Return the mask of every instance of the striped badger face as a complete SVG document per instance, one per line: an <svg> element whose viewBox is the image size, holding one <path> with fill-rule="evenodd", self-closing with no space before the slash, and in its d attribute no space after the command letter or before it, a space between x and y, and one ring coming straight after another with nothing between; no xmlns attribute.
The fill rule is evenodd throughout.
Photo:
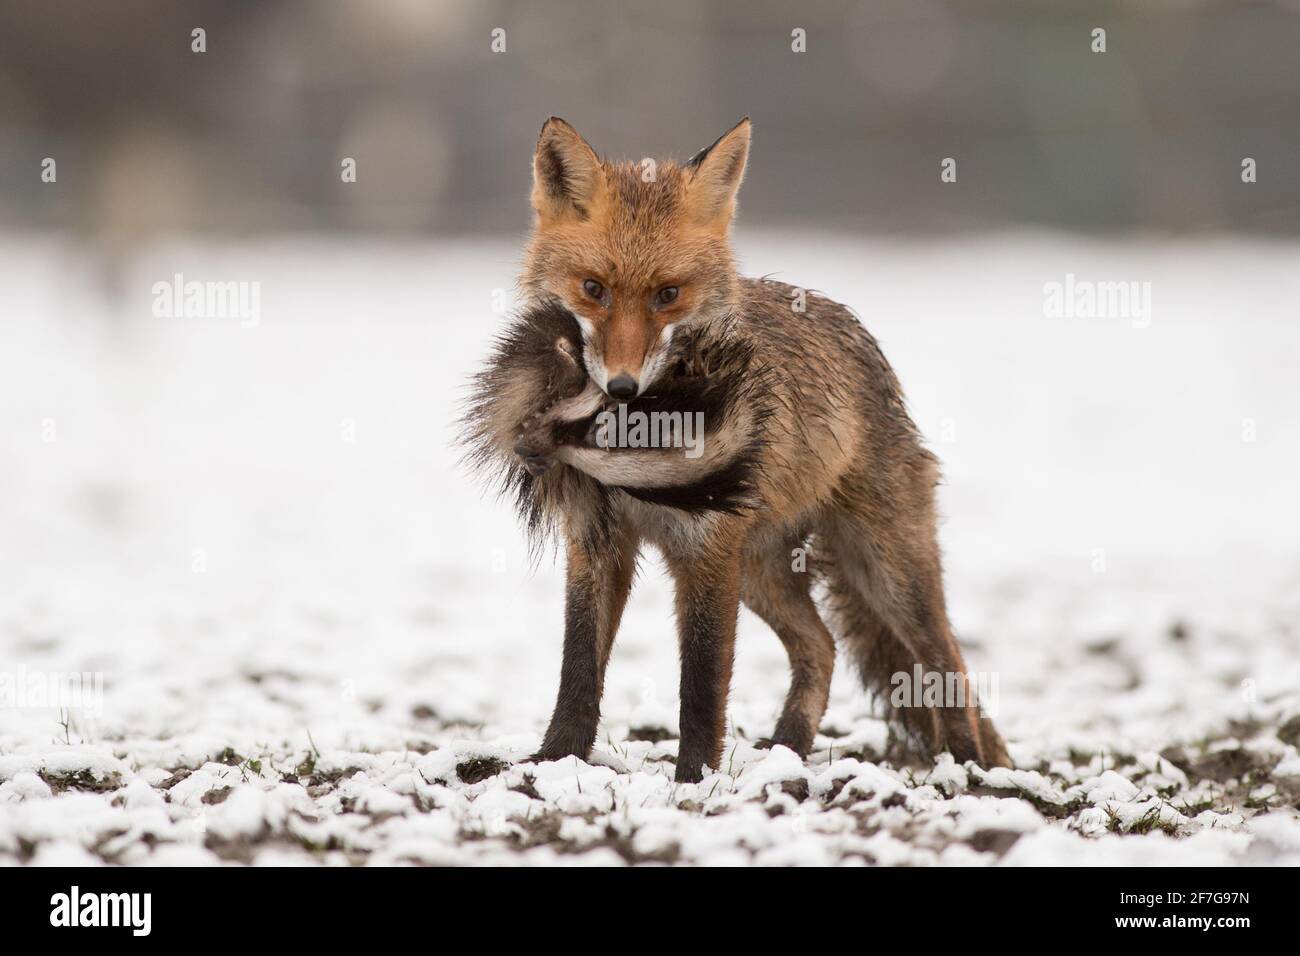
<svg viewBox="0 0 1300 956"><path fill-rule="evenodd" d="M628 401L613 400L587 376L581 358L582 338L577 319L553 300L528 309L503 338L486 372L479 377L475 405L492 411L485 418L507 422L509 459L536 479L550 471L556 462L564 463L607 486L620 488L635 498L691 512L732 511L747 503L759 444L756 437L767 414L765 375L750 368L751 346L732 338L716 340L704 330L686 331L675 338L671 357L653 390Z"/></svg>

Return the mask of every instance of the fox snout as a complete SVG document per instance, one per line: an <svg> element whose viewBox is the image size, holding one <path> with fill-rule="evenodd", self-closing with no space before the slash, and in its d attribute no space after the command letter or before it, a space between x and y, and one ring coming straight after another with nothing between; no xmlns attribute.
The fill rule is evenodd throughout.
<svg viewBox="0 0 1300 956"><path fill-rule="evenodd" d="M630 320L622 316L602 327L594 338L595 345L588 365L599 365L596 369L589 368L595 381L612 398L623 400L634 398L652 386L664 367L673 333L673 323L660 324L651 315Z"/></svg>
<svg viewBox="0 0 1300 956"><path fill-rule="evenodd" d="M626 372L622 372L610 379L607 384L606 391L611 397L619 399L629 399L635 397L638 391L638 381Z"/></svg>
<svg viewBox="0 0 1300 956"><path fill-rule="evenodd" d="M601 364L600 372L592 375L596 382L611 398L623 400L634 398L651 385L661 363L657 349L652 349L651 354L638 361L606 358Z"/></svg>

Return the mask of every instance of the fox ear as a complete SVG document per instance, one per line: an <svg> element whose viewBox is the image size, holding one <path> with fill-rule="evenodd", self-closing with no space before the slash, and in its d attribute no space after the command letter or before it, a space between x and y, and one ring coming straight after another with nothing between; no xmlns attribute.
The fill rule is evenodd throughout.
<svg viewBox="0 0 1300 956"><path fill-rule="evenodd" d="M745 172L751 136L751 123L749 117L745 117L710 146L693 156L686 164L686 169L693 171L687 187L687 202L693 217L701 223L711 223L725 229L729 225L735 210L735 198Z"/></svg>
<svg viewBox="0 0 1300 956"><path fill-rule="evenodd" d="M550 117L543 126L537 143L533 164L532 206L541 218L550 219L573 215L586 219L597 201L603 185L599 159L591 147L573 127L559 117Z"/></svg>

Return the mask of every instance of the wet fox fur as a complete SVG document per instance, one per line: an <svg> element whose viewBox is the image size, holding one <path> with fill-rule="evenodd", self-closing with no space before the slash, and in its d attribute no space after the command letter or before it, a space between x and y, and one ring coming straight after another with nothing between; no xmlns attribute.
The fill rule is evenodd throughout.
<svg viewBox="0 0 1300 956"><path fill-rule="evenodd" d="M770 742L807 755L826 708L838 637L867 685L887 700L896 673L965 675L966 667L947 620L933 496L939 469L906 411L899 383L871 335L845 306L783 284L737 276L728 235L750 145L748 118L684 164L660 163L651 178L638 166L602 161L574 128L554 117L544 125L535 150L532 202L537 218L521 280L527 306L477 379L466 422L472 458L499 475L535 535L557 534L565 545L567 572L563 658L557 703L537 759L588 756L596 737L604 676L641 547L659 548L675 583L680 664L680 744L675 778L694 782L720 763L739 603L743 602L774 630L788 652L793 680ZM971 694L961 704L895 709L896 716L926 748L989 766L1010 764L1003 742ZM679 448L605 448L593 439L595 415L623 401L633 410L690 410L704 413L703 453L691 459ZM793 557L807 553L806 572Z"/></svg>

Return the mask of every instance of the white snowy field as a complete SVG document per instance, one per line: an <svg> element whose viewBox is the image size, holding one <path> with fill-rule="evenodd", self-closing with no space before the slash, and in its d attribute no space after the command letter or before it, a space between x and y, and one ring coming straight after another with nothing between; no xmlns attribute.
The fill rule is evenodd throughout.
<svg viewBox="0 0 1300 956"><path fill-rule="evenodd" d="M857 309L899 372L918 423L946 465L942 500L951 612L972 668L997 678L997 717L1019 769L999 772L909 760L843 668L812 757L752 747L771 730L787 684L783 649L759 621L743 614L724 767L698 785L674 785L677 668L669 589L656 558L647 559L609 670L601 738L590 763L518 764L538 743L557 688L563 571L548 553L534 569L509 506L485 494L456 463L456 403L504 318L492 306L511 291L519 245L505 241L394 245L344 239L165 244L106 260L62 238L0 237L0 861L24 863L903 864L1212 864L1300 862L1300 514L1294 491L1300 456L1300 245L1235 242L1086 241L1045 234L914 242L749 234L737 236L744 270L816 289ZM260 282L258 319L155 317L152 286L180 273L188 280ZM1044 284L1150 282L1150 316L1048 317ZM69 710L38 706L67 672L98 674L103 688Z"/></svg>

